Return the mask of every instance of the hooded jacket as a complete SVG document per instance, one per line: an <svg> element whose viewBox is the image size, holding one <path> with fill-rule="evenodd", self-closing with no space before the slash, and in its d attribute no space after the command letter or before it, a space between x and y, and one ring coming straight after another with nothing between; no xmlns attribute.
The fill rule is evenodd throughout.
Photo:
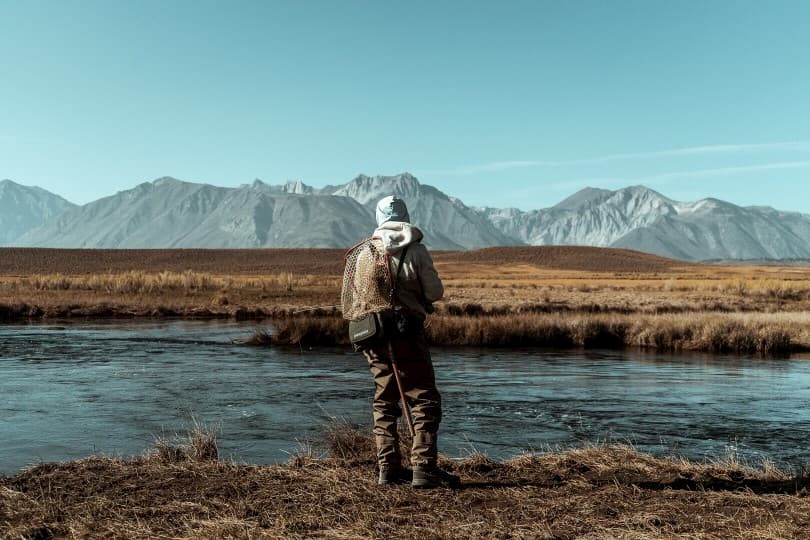
<svg viewBox="0 0 810 540"><path fill-rule="evenodd" d="M395 302L409 310L415 316L424 320L427 314L425 306L443 298L444 288L428 251L421 241L424 235L419 228L406 222L388 221L379 226L373 235L382 239L385 248L391 259L392 275L396 276L399 270ZM403 248L408 247L403 261L401 256ZM402 269L398 270L401 263Z"/></svg>

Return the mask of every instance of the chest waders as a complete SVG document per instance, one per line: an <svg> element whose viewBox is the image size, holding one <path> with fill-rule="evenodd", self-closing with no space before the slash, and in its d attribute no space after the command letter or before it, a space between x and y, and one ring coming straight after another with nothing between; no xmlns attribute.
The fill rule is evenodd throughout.
<svg viewBox="0 0 810 540"><path fill-rule="evenodd" d="M415 433L411 412L405 395L394 351L392 340L387 338L387 344L389 360L391 364L391 368L394 374L395 380L399 391L403 415L406 420L410 436L413 438ZM400 257L395 278L392 280L391 297L391 302L392 306L396 294L397 284L409 245L402 250Z"/></svg>

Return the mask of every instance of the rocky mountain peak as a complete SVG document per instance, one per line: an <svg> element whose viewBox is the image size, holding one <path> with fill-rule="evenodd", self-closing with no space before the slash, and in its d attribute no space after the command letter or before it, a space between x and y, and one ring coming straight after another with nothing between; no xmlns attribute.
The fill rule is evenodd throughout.
<svg viewBox="0 0 810 540"><path fill-rule="evenodd" d="M420 192L422 186L414 176L407 172L392 176L379 176L371 177L363 174L359 175L351 181L334 192L335 195L348 196L357 200L362 204L369 205L388 195L394 195L405 198L416 197Z"/></svg>
<svg viewBox="0 0 810 540"><path fill-rule="evenodd" d="M283 186L283 191L288 194L297 194L301 195L308 194L313 194L314 190L312 187L307 185L300 180L295 181L289 181Z"/></svg>
<svg viewBox="0 0 810 540"><path fill-rule="evenodd" d="M623 188L614 192L629 196L648 198L656 198L671 201L671 200L660 193L643 185L635 185Z"/></svg>
<svg viewBox="0 0 810 540"><path fill-rule="evenodd" d="M586 187L565 199L553 207L553 208L564 210L573 210L582 206L604 198L612 194L613 192L609 190L589 187Z"/></svg>
<svg viewBox="0 0 810 540"><path fill-rule="evenodd" d="M6 179L2 179L4 180L0 180L0 193L4 193L6 190L10 190L15 188L15 187L19 185L15 183L10 180Z"/></svg>
<svg viewBox="0 0 810 540"><path fill-rule="evenodd" d="M173 177L168 176L164 176L154 180L152 184L156 186L169 185L173 185L183 184L187 183Z"/></svg>
<svg viewBox="0 0 810 540"><path fill-rule="evenodd" d="M32 193L36 192L50 195L50 193L43 189L36 186L25 186L8 179L0 180L0 193L15 193L19 194L26 193Z"/></svg>
<svg viewBox="0 0 810 540"><path fill-rule="evenodd" d="M618 209L628 216L640 216L643 222L647 222L652 219L656 219L662 215L678 213L672 200L649 188L640 186L632 186L615 191L607 198L606 203ZM631 220L637 223L637 220Z"/></svg>
<svg viewBox="0 0 810 540"><path fill-rule="evenodd" d="M709 215L717 217L721 215L732 215L737 213L740 209L740 207L715 198L707 198L695 202L687 203L675 203L676 208L680 214ZM766 213L774 210L767 207L762 207L752 210Z"/></svg>
<svg viewBox="0 0 810 540"><path fill-rule="evenodd" d="M396 175L390 176L375 176L373 177L361 174L349 183L368 188L378 188L387 187L393 189L398 188L403 189L414 190L418 188L421 184L414 176L407 172Z"/></svg>

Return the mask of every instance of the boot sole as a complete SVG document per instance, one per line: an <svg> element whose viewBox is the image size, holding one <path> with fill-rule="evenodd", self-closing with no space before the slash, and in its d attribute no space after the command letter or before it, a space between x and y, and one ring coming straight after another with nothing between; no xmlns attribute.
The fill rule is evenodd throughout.
<svg viewBox="0 0 810 540"><path fill-rule="evenodd" d="M456 489L461 486L461 482L448 483L442 482L418 481L416 482L412 482L411 485L414 489L432 489L439 488Z"/></svg>
<svg viewBox="0 0 810 540"><path fill-rule="evenodd" d="M382 486L402 485L406 485L411 483L410 482L406 480L396 481L379 481L378 479L377 485Z"/></svg>
<svg viewBox="0 0 810 540"><path fill-rule="evenodd" d="M435 484L415 484L413 483L411 484L414 489L434 489L440 487L439 485Z"/></svg>

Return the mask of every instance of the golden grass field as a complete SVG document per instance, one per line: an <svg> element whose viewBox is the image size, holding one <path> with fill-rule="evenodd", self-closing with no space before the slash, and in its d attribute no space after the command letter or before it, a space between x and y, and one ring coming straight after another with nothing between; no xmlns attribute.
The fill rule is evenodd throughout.
<svg viewBox="0 0 810 540"><path fill-rule="evenodd" d="M429 322L428 334L435 345L602 347L633 346L662 350L690 350L771 354L810 350L810 267L724 266L686 263L625 250L576 247L537 247L533 248L494 248L465 252L436 252L433 258L446 287L446 296ZM0 249L0 320L89 317L275 318L280 332L270 340L258 335L255 342L316 345L346 345L345 327L338 310L343 251L337 250L72 250Z"/></svg>
<svg viewBox="0 0 810 540"><path fill-rule="evenodd" d="M439 459L463 479L461 489L416 492L409 486L376 486L374 446L370 436L338 424L330 427L322 444L305 446L284 465L257 466L217 460L216 434L196 426L185 441L157 441L155 448L132 460L97 456L67 463L38 465L13 477L0 477L0 538L263 538L286 539L329 538L477 539L492 538L539 539L774 539L804 538L810 527L810 502L805 491L810 482L806 475L785 473L766 463L747 466L730 455L716 462L696 463L676 458L656 458L625 446L595 446L560 452L519 456L500 464L478 454L459 460Z"/></svg>

